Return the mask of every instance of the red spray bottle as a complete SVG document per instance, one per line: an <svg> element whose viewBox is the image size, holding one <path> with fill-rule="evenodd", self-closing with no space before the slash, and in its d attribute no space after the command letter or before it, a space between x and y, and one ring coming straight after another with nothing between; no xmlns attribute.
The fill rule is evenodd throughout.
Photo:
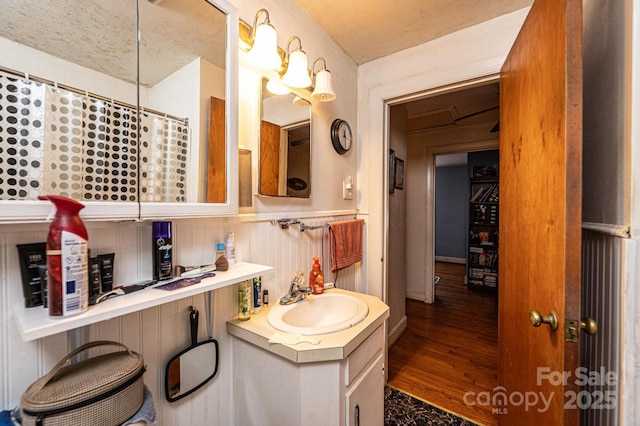
<svg viewBox="0 0 640 426"><path fill-rule="evenodd" d="M88 236L87 231L79 216L79 211L85 206L73 199L55 195L40 195L38 199L51 201L56 207L56 214L50 226L46 245L48 280L48 297L49 315L53 317L63 317L78 314L87 310L88 306Z"/></svg>

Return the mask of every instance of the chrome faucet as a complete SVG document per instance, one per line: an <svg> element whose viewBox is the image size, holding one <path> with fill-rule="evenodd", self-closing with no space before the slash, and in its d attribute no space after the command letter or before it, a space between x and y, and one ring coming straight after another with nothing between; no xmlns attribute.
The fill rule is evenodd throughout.
<svg viewBox="0 0 640 426"><path fill-rule="evenodd" d="M302 287L304 280L304 273L298 271L292 280L288 293L280 299L279 303L282 305L287 305L295 303L300 301L304 299L307 295L311 293L311 288L307 287Z"/></svg>

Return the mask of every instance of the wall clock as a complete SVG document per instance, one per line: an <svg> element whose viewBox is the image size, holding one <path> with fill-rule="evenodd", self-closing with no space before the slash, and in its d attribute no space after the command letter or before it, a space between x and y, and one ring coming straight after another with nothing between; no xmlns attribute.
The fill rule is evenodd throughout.
<svg viewBox="0 0 640 426"><path fill-rule="evenodd" d="M351 129L349 125L345 120L339 119L335 119L331 126L331 140L334 148L338 154L343 155L351 149L353 139Z"/></svg>

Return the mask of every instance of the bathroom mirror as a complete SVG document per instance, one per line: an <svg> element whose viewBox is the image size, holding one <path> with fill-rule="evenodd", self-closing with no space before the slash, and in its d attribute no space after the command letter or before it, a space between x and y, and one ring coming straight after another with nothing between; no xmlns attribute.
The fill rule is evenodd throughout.
<svg viewBox="0 0 640 426"><path fill-rule="evenodd" d="M300 95L291 93L284 95L272 95L266 87L268 80L263 78L261 94L261 115L259 161L259 174L258 191L260 195L306 198L310 198L311 190L310 173L311 163L311 103Z"/></svg>
<svg viewBox="0 0 640 426"><path fill-rule="evenodd" d="M173 203L226 202L225 86L226 50L226 15L206 0L164 0L160 2L140 1L140 67L141 147L140 194L141 202ZM166 116L160 117L146 110L161 111ZM144 154L144 150L153 145L148 151L149 159Z"/></svg>
<svg viewBox="0 0 640 426"><path fill-rule="evenodd" d="M197 334L199 318L199 311L190 307L189 315L190 323L191 345L171 358L166 366L165 373L165 397L169 402L173 402L185 397L199 389L212 379L216 375L218 368L218 342L214 339L210 339L197 343Z"/></svg>
<svg viewBox="0 0 640 426"><path fill-rule="evenodd" d="M237 10L224 0L183 0L117 0L106 2L99 0L0 0L2 11L0 15L0 89L3 119L12 125L2 129L2 140L14 145L0 152L0 164L13 166L0 168L0 221L44 220L51 210L50 204L36 200L39 193L55 193L76 199L84 203L83 218L114 219L197 216L234 213L237 209L237 185L228 176L237 166L236 151L237 141ZM140 10L140 67L138 84L136 33L138 6ZM217 107L215 127L211 122L210 106L213 98L221 100L222 112ZM206 196L208 185L218 191L212 203ZM219 135L215 143L210 143L208 134ZM178 121L186 119L193 130ZM138 117L138 98L142 109Z"/></svg>
<svg viewBox="0 0 640 426"><path fill-rule="evenodd" d="M13 167L2 167L0 190L2 219L34 220L46 218L51 209L49 203L36 201L39 194L59 194L81 201L86 205L82 216L135 218L138 214L137 192L138 178L136 134L134 130L137 104L136 93L136 1L103 2L98 0L1 1L0 26L0 96L2 122L11 123L1 131L5 148L0 155L0 164ZM118 149L117 153L105 149L112 144Z"/></svg>

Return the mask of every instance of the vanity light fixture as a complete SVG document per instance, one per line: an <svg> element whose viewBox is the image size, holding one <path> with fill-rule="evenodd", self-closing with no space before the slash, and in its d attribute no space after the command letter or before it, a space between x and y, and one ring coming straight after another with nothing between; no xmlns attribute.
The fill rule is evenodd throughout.
<svg viewBox="0 0 640 426"><path fill-rule="evenodd" d="M281 68L282 62L280 55L278 54L277 39L277 33L275 29L271 24L269 18L269 14L267 10L262 8L255 15L250 39L252 43L251 47L247 54L250 62L255 66L264 70L277 70ZM258 25L258 17L263 12L266 16L263 22Z"/></svg>
<svg viewBox="0 0 640 426"><path fill-rule="evenodd" d="M302 47L300 38L297 36L293 36L288 40L285 59L287 63L286 71L282 78L283 83L291 87L298 88L308 88L312 83L309 73L307 63L307 56ZM298 48L292 52L290 52L290 48L293 41L298 40Z"/></svg>
<svg viewBox="0 0 640 426"><path fill-rule="evenodd" d="M322 102L327 102L332 101L337 97L332 87L332 81L331 72L326 67L326 61L321 56L314 61L312 68L312 71L315 77L315 87L313 92L311 95L312 99ZM322 67L316 74L315 69L315 64L322 60Z"/></svg>
<svg viewBox="0 0 640 426"><path fill-rule="evenodd" d="M276 79L271 79L267 82L266 86L267 90L271 93L275 95L285 95L290 93L290 89L286 86L280 81Z"/></svg>
<svg viewBox="0 0 640 426"><path fill-rule="evenodd" d="M295 96L292 102L293 105L297 107L304 108L310 108L311 106L310 102L298 96Z"/></svg>

